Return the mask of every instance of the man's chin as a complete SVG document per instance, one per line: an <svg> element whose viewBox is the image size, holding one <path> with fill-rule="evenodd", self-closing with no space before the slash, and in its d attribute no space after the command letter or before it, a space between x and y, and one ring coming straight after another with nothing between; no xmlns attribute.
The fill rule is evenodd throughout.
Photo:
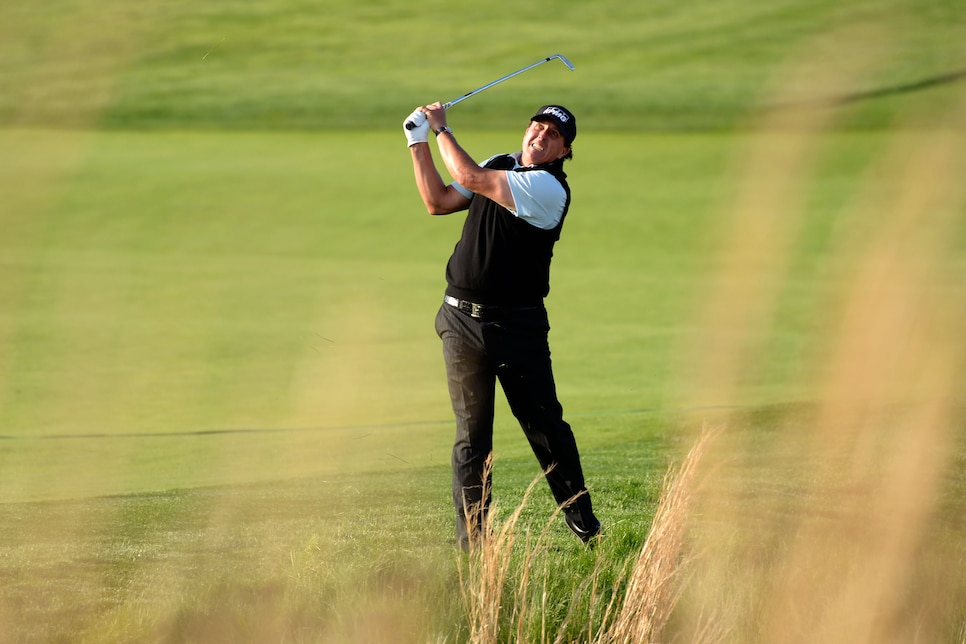
<svg viewBox="0 0 966 644"><path fill-rule="evenodd" d="M549 162L549 159L543 154L531 152L530 154L524 153L521 158L521 165L541 165Z"/></svg>

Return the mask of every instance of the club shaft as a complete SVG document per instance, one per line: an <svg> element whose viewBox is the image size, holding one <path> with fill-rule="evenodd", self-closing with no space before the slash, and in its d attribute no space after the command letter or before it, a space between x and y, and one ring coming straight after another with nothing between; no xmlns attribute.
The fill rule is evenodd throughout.
<svg viewBox="0 0 966 644"><path fill-rule="evenodd" d="M559 59L572 71L576 68L570 61L560 54L556 54L550 56L486 84L444 104L442 107L447 110L452 106L470 97L491 87L553 59ZM410 121L405 124L406 129L412 129L416 126L414 122Z"/></svg>
<svg viewBox="0 0 966 644"><path fill-rule="evenodd" d="M443 108L446 109L466 99L491 87L549 61L557 56L549 56L543 59L493 81L471 91L447 103L443 104Z"/></svg>

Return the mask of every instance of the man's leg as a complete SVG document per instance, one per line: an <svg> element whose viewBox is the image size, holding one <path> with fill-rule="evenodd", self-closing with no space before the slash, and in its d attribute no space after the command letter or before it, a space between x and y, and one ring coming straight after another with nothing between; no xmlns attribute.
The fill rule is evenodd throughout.
<svg viewBox="0 0 966 644"><path fill-rule="evenodd" d="M452 490L456 519L456 536L462 548L467 548L472 538L479 538L490 500L491 481L485 468L487 458L492 450L495 386L495 375L486 362L479 322L444 303L436 318L436 330L442 340L450 396L456 421L456 434L452 454Z"/></svg>
<svg viewBox="0 0 966 644"><path fill-rule="evenodd" d="M593 512L590 496L586 489L576 441L570 426L563 418L562 407L557 397L547 337L549 329L545 311L539 310L517 315L488 331L489 348L500 350L497 373L512 411L519 422L543 470L553 467L547 475L547 481L557 503L564 506L569 524L576 524L578 536L584 537L581 532L597 534L599 523ZM577 495L577 501L569 503Z"/></svg>

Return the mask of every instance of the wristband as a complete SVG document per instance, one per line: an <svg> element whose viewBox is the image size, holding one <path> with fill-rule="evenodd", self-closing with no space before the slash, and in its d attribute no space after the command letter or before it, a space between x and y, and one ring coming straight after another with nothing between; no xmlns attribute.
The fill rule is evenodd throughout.
<svg viewBox="0 0 966 644"><path fill-rule="evenodd" d="M438 137L441 133L446 132L452 134L454 134L453 133L452 129L448 126L445 125L435 130L434 129L434 134Z"/></svg>

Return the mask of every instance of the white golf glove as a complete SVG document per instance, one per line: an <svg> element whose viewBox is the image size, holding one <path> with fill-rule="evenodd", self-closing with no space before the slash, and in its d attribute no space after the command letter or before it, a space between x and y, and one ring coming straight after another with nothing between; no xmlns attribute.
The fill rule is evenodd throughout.
<svg viewBox="0 0 966 644"><path fill-rule="evenodd" d="M409 147L417 143L424 143L428 141L428 136L430 129L428 119L424 113L417 109L404 120L404 132L406 136Z"/></svg>

